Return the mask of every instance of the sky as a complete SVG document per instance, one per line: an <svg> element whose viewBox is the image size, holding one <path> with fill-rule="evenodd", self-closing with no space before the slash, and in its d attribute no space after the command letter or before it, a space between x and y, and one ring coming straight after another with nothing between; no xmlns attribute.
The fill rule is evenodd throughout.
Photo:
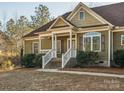
<svg viewBox="0 0 124 93"><path fill-rule="evenodd" d="M49 9L50 13L52 17L56 17L65 13L66 12L70 11L79 3L77 2L67 2L69 3L65 2L67 3L61 2L56 3L54 2L47 2L49 3L45 2L38 2L40 3L36 2L37 3L33 2L16 2L18 3L11 2L3 3L5 2L0 2L0 19L1 21L5 20L6 22L9 18L13 18L18 17L22 15L26 16L30 21L30 15L34 15L34 11L35 7L36 7L40 4L46 5ZM101 3L100 1L100 3L96 3L92 2L93 3L86 3L85 1L85 4L91 7L99 6L104 5L110 4L113 2L107 3L109 2L104 3L106 2Z"/></svg>

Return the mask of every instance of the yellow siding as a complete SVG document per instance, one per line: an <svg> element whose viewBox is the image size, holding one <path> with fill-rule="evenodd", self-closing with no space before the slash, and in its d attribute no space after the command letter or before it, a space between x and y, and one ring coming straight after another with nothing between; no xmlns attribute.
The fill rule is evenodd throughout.
<svg viewBox="0 0 124 93"><path fill-rule="evenodd" d="M121 35L124 35L124 32L116 32L114 33L113 34L113 47L114 51L121 49L124 49L124 45L121 45Z"/></svg>
<svg viewBox="0 0 124 93"><path fill-rule="evenodd" d="M33 42L40 42L37 40L28 40L26 41L25 42L25 54L31 54L32 52L32 46Z"/></svg>
<svg viewBox="0 0 124 93"><path fill-rule="evenodd" d="M102 23L99 21L94 17L82 9L74 16L73 17L71 20L72 23L78 27L87 26L94 25L98 25ZM80 11L84 11L85 15L85 19L84 20L80 20Z"/></svg>
<svg viewBox="0 0 124 93"><path fill-rule="evenodd" d="M41 44L41 49L51 49L52 47L52 43L51 38L44 38L46 39L42 39Z"/></svg>
<svg viewBox="0 0 124 93"><path fill-rule="evenodd" d="M61 19L57 20L57 21L54 25L53 27L66 26L67 26L67 22L66 24L62 19Z"/></svg>

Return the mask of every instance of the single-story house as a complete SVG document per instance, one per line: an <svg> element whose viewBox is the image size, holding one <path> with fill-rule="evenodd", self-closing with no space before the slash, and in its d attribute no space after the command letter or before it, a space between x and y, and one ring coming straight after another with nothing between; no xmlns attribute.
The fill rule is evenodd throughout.
<svg viewBox="0 0 124 93"><path fill-rule="evenodd" d="M75 58L76 56L77 51L89 51L98 52L100 57L99 58L99 62L100 60L99 66L103 66L110 67L111 63L111 60L113 60L113 51L124 48L124 3L119 3L102 6L91 8L80 2L73 10L62 15L51 21L39 28L24 36L24 54L36 53L41 53L45 54L43 57L43 69L54 57L54 59L60 57L62 64L61 62L61 67L64 68L71 58Z"/></svg>

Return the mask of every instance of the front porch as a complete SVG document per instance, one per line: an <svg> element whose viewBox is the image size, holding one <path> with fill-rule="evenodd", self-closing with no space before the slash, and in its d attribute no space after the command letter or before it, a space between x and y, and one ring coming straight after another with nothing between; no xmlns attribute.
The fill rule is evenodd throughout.
<svg viewBox="0 0 124 93"><path fill-rule="evenodd" d="M53 62L54 59L54 61L59 60L58 62L60 62L61 66L61 68L64 68L69 60L72 58L76 58L77 42L77 33L76 35L75 31L70 30L66 30L63 32L64 31L59 31L53 32L50 34L46 33L48 34L39 35L39 52L46 55L43 56L43 67L41 68L45 68L45 67L49 62ZM47 48L46 50L46 46L48 47L49 44L49 49ZM46 41L46 38L48 42L43 42L45 41L44 40Z"/></svg>

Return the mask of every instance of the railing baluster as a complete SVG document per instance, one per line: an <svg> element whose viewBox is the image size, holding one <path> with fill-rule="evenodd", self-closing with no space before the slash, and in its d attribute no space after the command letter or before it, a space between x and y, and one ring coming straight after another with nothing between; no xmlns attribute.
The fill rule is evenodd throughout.
<svg viewBox="0 0 124 93"><path fill-rule="evenodd" d="M76 56L76 49L71 49L73 48L69 49L66 53L62 55L62 68L64 68L64 67L70 59L71 58L73 57L74 59Z"/></svg>
<svg viewBox="0 0 124 93"><path fill-rule="evenodd" d="M43 56L42 59L43 63L42 61L42 67L44 70L45 65L49 63L47 62L50 62L51 59L55 57L56 57L55 54L56 50L54 49L52 49L46 53L47 54Z"/></svg>

